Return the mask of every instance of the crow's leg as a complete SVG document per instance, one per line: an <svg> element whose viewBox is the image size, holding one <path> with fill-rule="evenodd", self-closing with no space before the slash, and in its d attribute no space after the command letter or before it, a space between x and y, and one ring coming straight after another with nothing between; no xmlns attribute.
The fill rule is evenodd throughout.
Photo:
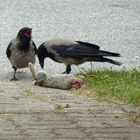
<svg viewBox="0 0 140 140"><path fill-rule="evenodd" d="M93 68L93 64L94 63L90 62L91 66L91 71L93 71L94 67Z"/></svg>
<svg viewBox="0 0 140 140"><path fill-rule="evenodd" d="M71 70L71 65L66 65L66 70L62 73L65 74L70 74Z"/></svg>
<svg viewBox="0 0 140 140"><path fill-rule="evenodd" d="M16 72L17 68L13 66L12 67L14 70L13 78L9 80L14 81L18 80L15 75L16 75Z"/></svg>

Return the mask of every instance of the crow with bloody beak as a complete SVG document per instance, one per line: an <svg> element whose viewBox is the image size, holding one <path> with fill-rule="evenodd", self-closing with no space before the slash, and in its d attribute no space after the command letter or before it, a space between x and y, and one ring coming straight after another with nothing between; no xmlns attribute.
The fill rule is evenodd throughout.
<svg viewBox="0 0 140 140"><path fill-rule="evenodd" d="M16 37L10 41L10 42L7 48L6 53L7 56L11 63L12 67L14 70L14 74L12 79L10 80L17 80L16 75L15 77L17 69L24 68L28 67L28 63L30 62L34 64L35 64L35 56L37 52L37 49L35 44L33 40L32 39L32 29L27 27L22 27L24 28L20 29Z"/></svg>

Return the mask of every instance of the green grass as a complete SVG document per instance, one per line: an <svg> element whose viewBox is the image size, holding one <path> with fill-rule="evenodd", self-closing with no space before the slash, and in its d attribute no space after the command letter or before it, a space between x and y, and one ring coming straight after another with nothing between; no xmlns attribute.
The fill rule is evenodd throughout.
<svg viewBox="0 0 140 140"><path fill-rule="evenodd" d="M97 97L101 98L105 98L109 100L118 100L122 101L126 103L129 103L137 106L140 105L140 71L135 70L129 71L121 71L105 70L101 70L103 71L97 70L99 71L87 71L86 74L81 74L85 76L85 81L87 88L92 90L92 92L90 93L96 94Z"/></svg>

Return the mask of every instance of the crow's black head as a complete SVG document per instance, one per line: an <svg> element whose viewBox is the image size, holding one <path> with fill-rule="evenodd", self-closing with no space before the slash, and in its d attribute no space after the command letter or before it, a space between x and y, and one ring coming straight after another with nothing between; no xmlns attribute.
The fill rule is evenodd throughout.
<svg viewBox="0 0 140 140"><path fill-rule="evenodd" d="M19 49L20 50L25 52L28 51L28 50L30 46L30 41L32 37L32 29L27 27L22 27L24 28L20 29L17 35L17 38L20 40Z"/></svg>
<svg viewBox="0 0 140 140"><path fill-rule="evenodd" d="M38 58L40 66L42 67L40 68L44 68L44 60L47 56L48 58L48 52L44 45L45 44L41 44L38 48L37 53Z"/></svg>
<svg viewBox="0 0 140 140"><path fill-rule="evenodd" d="M17 35L20 39L29 38L33 37L32 36L32 28L24 27L21 29L20 29Z"/></svg>

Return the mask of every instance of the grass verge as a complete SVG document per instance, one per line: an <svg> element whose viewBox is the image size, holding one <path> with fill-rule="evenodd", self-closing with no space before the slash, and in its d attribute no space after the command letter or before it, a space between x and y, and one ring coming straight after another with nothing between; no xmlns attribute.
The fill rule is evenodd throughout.
<svg viewBox="0 0 140 140"><path fill-rule="evenodd" d="M120 71L106 70L99 70L97 71L87 71L83 73L80 73L80 75L84 75L85 77L85 82L87 90L90 90L92 95L97 97L103 99L103 98L111 101L122 101L125 103L134 104L132 105L139 106L140 104L140 71L136 70L128 71L124 70Z"/></svg>

